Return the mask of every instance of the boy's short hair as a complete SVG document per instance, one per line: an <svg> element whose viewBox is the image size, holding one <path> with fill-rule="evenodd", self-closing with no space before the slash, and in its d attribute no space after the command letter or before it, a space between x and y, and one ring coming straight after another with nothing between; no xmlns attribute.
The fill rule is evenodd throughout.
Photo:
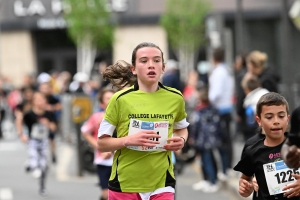
<svg viewBox="0 0 300 200"><path fill-rule="evenodd" d="M260 82L256 76L253 75L248 78L243 79L242 82L242 86L244 89L248 89L248 90L252 91L256 89L261 86L260 83Z"/></svg>
<svg viewBox="0 0 300 200"><path fill-rule="evenodd" d="M289 107L288 103L285 98L281 95L277 93L273 92L268 92L270 93L267 93L262 96L261 97L257 103L256 108L256 113L259 118L262 112L262 108L264 105L269 106L277 105L275 106L285 105L286 107L287 115L289 112Z"/></svg>
<svg viewBox="0 0 300 200"><path fill-rule="evenodd" d="M215 49L213 53L213 57L214 61L219 62L224 62L224 50L222 48L218 48L216 49Z"/></svg>

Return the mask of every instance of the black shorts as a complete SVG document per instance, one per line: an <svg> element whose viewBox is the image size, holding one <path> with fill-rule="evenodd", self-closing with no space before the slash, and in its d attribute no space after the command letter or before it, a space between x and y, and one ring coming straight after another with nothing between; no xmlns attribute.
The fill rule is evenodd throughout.
<svg viewBox="0 0 300 200"><path fill-rule="evenodd" d="M108 187L108 182L110 177L111 171L112 166L111 168L111 166L97 165L97 171L100 184L99 182L99 184L102 189L107 189Z"/></svg>
<svg viewBox="0 0 300 200"><path fill-rule="evenodd" d="M54 140L55 139L55 135L56 133L52 131L50 131L48 137L50 140Z"/></svg>

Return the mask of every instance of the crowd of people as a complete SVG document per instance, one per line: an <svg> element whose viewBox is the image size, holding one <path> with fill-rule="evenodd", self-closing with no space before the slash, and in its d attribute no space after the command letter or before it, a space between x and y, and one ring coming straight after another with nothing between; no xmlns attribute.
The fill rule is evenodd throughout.
<svg viewBox="0 0 300 200"><path fill-rule="evenodd" d="M201 158L199 164L202 179L193 185L192 189L210 193L218 191L220 187L219 181L226 181L229 171L233 169L242 173L239 184L239 192L244 198L253 194L253 199L285 199L286 196L297 199L300 194L298 181L299 175L291 174L287 187L281 176L273 174L274 168L273 164L281 164L282 158L290 168L300 167L300 151L294 145L294 140L286 140L290 116L288 102L279 94L278 85L280 77L269 63L267 54L259 51L255 51L237 56L233 67L226 65L224 51L218 47L212 54L212 68L203 74L196 70L191 71L185 82L180 79L179 63L174 60L165 61L163 53L157 45L145 42L140 44L133 50L131 63L121 60L105 68L99 66L99 75L102 81L92 79L86 74L79 72L73 76L67 72L43 72L36 76L32 74L25 76L21 88L14 88L5 77L0 79L1 121L5 118L7 106L13 111L15 124L21 141L28 143L28 161L25 167L27 172L32 172L33 176L40 178L40 193L45 195L45 181L47 168L46 150L50 149L52 162L56 163L55 137L60 130L60 121L62 105L60 99L65 93L80 92L98 100L97 109L81 127L82 136L95 150L95 162L101 190L100 200L139 199L174 199L176 180L176 162L180 160L186 148L193 148ZM235 136L242 136L245 145L239 163L233 163L233 141ZM299 107L292 112L292 133L299 133ZM4 136L0 128L0 139ZM289 172L286 166L285 173ZM216 151L220 156L215 156Z"/></svg>

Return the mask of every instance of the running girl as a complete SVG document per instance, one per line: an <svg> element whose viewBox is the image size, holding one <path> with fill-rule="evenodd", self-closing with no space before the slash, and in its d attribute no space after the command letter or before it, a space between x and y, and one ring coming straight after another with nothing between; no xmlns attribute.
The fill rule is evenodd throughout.
<svg viewBox="0 0 300 200"><path fill-rule="evenodd" d="M134 50L132 54L132 66L124 61L119 61L114 65L107 68L103 76L111 80L114 85L120 88L126 85L132 86L116 93L111 99L100 127L98 137L98 149L101 151L116 151L109 183L109 200L119 200L130 199L134 200L155 199L174 200L175 182L174 171L172 161L172 151L178 151L182 149L188 135L187 128L189 124L186 120L185 103L182 95L178 90L162 85L159 80L165 69L164 59L163 54L159 47L152 43L141 43ZM115 128L117 131L117 138L112 137Z"/></svg>
<svg viewBox="0 0 300 200"><path fill-rule="evenodd" d="M28 165L26 168L27 171L32 171L34 177L40 178L40 185L39 191L41 195L46 195L45 184L47 168L48 141L48 136L49 130L56 131L56 125L55 118L53 113L45 110L47 103L46 97L40 92L35 92L33 96L33 102L32 109L23 115L25 116L20 115L16 115L16 120L20 121L18 122L19 126L17 127L20 139L27 144L28 141L28 152L29 160ZM22 126L23 122L28 129L28 137L23 132Z"/></svg>

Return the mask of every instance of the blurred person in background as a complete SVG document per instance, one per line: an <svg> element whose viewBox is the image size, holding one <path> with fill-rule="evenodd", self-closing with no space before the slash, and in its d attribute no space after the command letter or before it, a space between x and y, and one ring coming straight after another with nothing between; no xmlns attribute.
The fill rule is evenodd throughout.
<svg viewBox="0 0 300 200"><path fill-rule="evenodd" d="M20 138L24 143L28 143L28 162L25 167L26 172L31 172L34 177L40 179L39 190L40 195L46 195L45 181L48 167L47 168L47 163L48 141L49 131L55 132L57 127L56 126L56 122L53 113L46 110L47 100L44 94L36 91L33 95L33 101L32 108L27 112L23 115L16 115L16 121L18 133ZM23 123L27 127L28 131L28 135L24 135Z"/></svg>
<svg viewBox="0 0 300 200"><path fill-rule="evenodd" d="M16 115L23 114L27 112L32 109L32 101L33 93L36 91L30 86L25 86L20 89L21 93L21 101L16 107L14 113Z"/></svg>
<svg viewBox="0 0 300 200"><path fill-rule="evenodd" d="M61 111L61 103L59 98L53 94L53 91L51 82L41 82L39 86L39 91L45 95L47 102L46 106L46 110L50 112L53 112L54 115L57 123L59 122ZM55 163L56 163L55 143L55 137L57 133L58 129L56 129L56 132L54 132L50 130L49 134L50 146L52 158L52 162ZM58 127L58 124L55 125Z"/></svg>
<svg viewBox="0 0 300 200"><path fill-rule="evenodd" d="M88 83L89 79L89 77L86 73L82 72L78 72L73 76L73 80L70 85L69 88L71 92L76 93L89 94L89 90L90 90Z"/></svg>
<svg viewBox="0 0 300 200"><path fill-rule="evenodd" d="M6 111L7 99L8 91L5 90L5 88L3 88L3 83L1 78L0 80L0 139L4 138L3 137L2 123L5 117Z"/></svg>
<svg viewBox="0 0 300 200"><path fill-rule="evenodd" d="M51 79L50 77L50 82L52 86L52 88L53 94L58 95L60 92L60 88L58 83L59 71L58 71L54 69L55 70L51 70L49 76L50 74Z"/></svg>
<svg viewBox="0 0 300 200"><path fill-rule="evenodd" d="M236 102L235 107L237 116L236 117L236 123L237 133L235 134L242 134L244 137L245 140L245 131L244 129L246 125L245 112L244 106L243 105L246 94L245 93L241 83L242 83L243 78L247 72L246 58L246 54L243 53L236 56L234 66L235 88L235 96Z"/></svg>
<svg viewBox="0 0 300 200"><path fill-rule="evenodd" d="M36 76L35 73L27 73L29 74L25 74L23 77L22 83L22 87L31 87L35 90L37 90L38 85L37 82Z"/></svg>
<svg viewBox="0 0 300 200"><path fill-rule="evenodd" d="M167 86L174 88L182 92L183 92L183 85L180 79L180 75L178 66L178 62L174 60L168 60L166 64L166 71L165 71L162 79L162 83Z"/></svg>
<svg viewBox="0 0 300 200"><path fill-rule="evenodd" d="M273 68L267 65L267 61L268 57L267 54L259 51L252 51L247 57L247 65L248 71L257 76L261 84L261 86L271 92L278 92L278 84L280 80L280 79L279 75L275 72Z"/></svg>
<svg viewBox="0 0 300 200"><path fill-rule="evenodd" d="M95 151L94 154L94 163L97 167L97 171L99 180L99 184L102 190L101 195L99 199L102 200L107 200L108 198L108 182L111 172L111 168L113 161L113 152L101 152L97 150L97 146L98 130L105 113L105 110L114 92L112 89L108 89L104 88L98 94L98 101L99 105L103 110L104 111L94 113L83 125L81 128L82 135L87 142L93 147Z"/></svg>
<svg viewBox="0 0 300 200"><path fill-rule="evenodd" d="M221 127L221 123L220 116L218 110L214 106L210 104L208 96L208 88L203 88L199 90L199 98L200 100L196 110L191 128L191 137L193 141L194 145L200 154L201 158L200 166L201 166L203 173L204 180L194 184L193 187L194 190L201 190L207 193L211 193L215 192L219 190L219 186L217 182L217 171L218 171L213 153L213 150L219 150L222 145L223 136L223 132ZM224 151L220 151L221 155L220 156L223 169L222 168L223 174L226 174L228 160Z"/></svg>
<svg viewBox="0 0 300 200"><path fill-rule="evenodd" d="M241 84L243 88L246 95L243 105L245 112L245 116L246 122L245 127L244 138L245 142L247 140L255 134L256 130L258 127L258 125L255 118L256 114L256 105L259 100L261 96L269 92L267 89L261 87L260 83L257 77L257 76L254 75L250 73L247 73L244 77Z"/></svg>
<svg viewBox="0 0 300 200"><path fill-rule="evenodd" d="M99 67L98 71L99 69L100 79L101 79L100 82L100 87L103 88L109 85L110 83L108 79L104 79L102 76L102 74L106 69L108 66L107 62L105 61L103 61L99 63Z"/></svg>
<svg viewBox="0 0 300 200"><path fill-rule="evenodd" d="M61 94L68 93L70 92L69 88L71 81L72 77L70 73L71 72L66 71L62 71L59 75L57 79L57 83L59 88L59 93Z"/></svg>
<svg viewBox="0 0 300 200"><path fill-rule="evenodd" d="M223 151L222 155L226 155L228 159L228 169L231 169L233 156L232 145L231 133L230 129L230 125L232 118L233 105L234 85L234 80L228 69L224 60L224 52L222 48L218 48L214 50L212 60L213 58L213 62L214 68L211 73L209 77L209 100L212 105L219 111L221 122L222 127L225 135L222 146ZM226 174L219 173L218 175L219 179L224 180L226 179Z"/></svg>

